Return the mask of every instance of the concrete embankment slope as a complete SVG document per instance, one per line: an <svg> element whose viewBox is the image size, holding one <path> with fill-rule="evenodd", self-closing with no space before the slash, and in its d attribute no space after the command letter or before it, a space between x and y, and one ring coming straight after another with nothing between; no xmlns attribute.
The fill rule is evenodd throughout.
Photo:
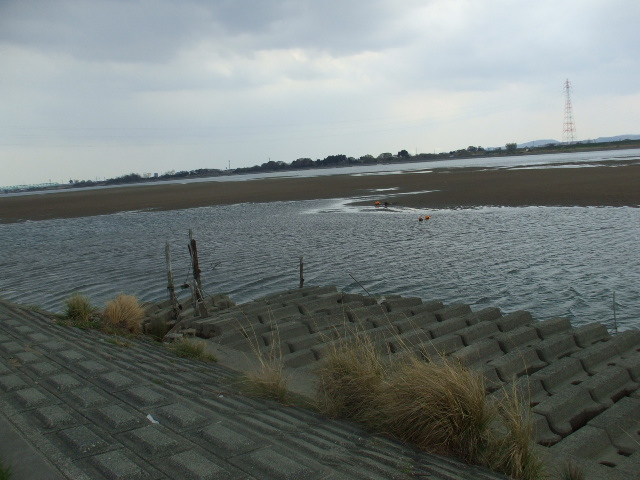
<svg viewBox="0 0 640 480"><path fill-rule="evenodd" d="M603 325L596 323L574 328L565 317L536 322L528 312L520 311L504 315L496 308L486 308L475 312L467 305L444 305L438 301L424 302L420 299L391 296L381 299L339 292L333 287L311 287L282 293L216 312L207 318L193 318L192 313L185 311L173 334L205 338L218 353L222 362L234 366L255 357L258 350L266 359L275 347L293 378L292 387L301 394L313 393L314 368L336 344L355 332L366 332L391 358L403 355L409 350L429 360L445 355L458 359L467 367L482 371L486 377L488 395L500 395L504 387L516 386L529 402L533 415L535 440L549 465L571 458L584 469L587 479L613 478L640 478L640 331L634 330L611 335ZM155 318L166 314L166 306L159 306Z"/></svg>
<svg viewBox="0 0 640 480"><path fill-rule="evenodd" d="M178 358L164 347L147 341L116 338L96 332L58 326L51 316L0 301L0 460L13 466L13 480L35 480L232 479L380 479L491 480L505 477L451 459L424 453L384 437L371 434L351 423L329 419L309 410L238 395L233 385L235 373L223 366Z"/></svg>

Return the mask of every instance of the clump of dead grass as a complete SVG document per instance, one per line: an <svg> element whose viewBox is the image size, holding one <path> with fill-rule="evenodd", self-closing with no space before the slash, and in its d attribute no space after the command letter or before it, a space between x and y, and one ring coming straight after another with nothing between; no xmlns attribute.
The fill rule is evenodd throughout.
<svg viewBox="0 0 640 480"><path fill-rule="evenodd" d="M184 358L188 358L208 362L217 362L215 355L206 352L206 345L204 341L197 341L184 338L169 344L167 348L173 352L179 357Z"/></svg>
<svg viewBox="0 0 640 480"><path fill-rule="evenodd" d="M138 334L141 330L141 323L146 313L136 296L123 294L118 294L116 298L107 302L103 314L103 320L109 325L117 329L128 331L129 333Z"/></svg>
<svg viewBox="0 0 640 480"><path fill-rule="evenodd" d="M272 354L258 356L260 366L254 371L245 373L242 384L245 393L249 395L279 401L284 401L288 393L288 385L289 379L284 373L284 365L281 358L278 355Z"/></svg>
<svg viewBox="0 0 640 480"><path fill-rule="evenodd" d="M251 348L258 363L256 369L247 371L242 377L240 383L240 387L247 395L274 400L282 402L287 398L288 394L289 377L284 372L284 361L282 357L282 347L279 334L278 326L276 322L272 322L272 332L270 344L267 349L261 348L261 343L255 332L250 332L244 331L247 338L251 343Z"/></svg>
<svg viewBox="0 0 640 480"><path fill-rule="evenodd" d="M573 460L566 460L562 465L559 470L560 480L585 480L586 477L583 468Z"/></svg>
<svg viewBox="0 0 640 480"><path fill-rule="evenodd" d="M357 419L374 429L415 445L424 450L458 457L470 463L482 465L507 474L516 479L531 480L542 478L541 463L534 454L532 444L532 428L530 418L524 414L524 403L516 396L506 394L498 403L487 400L484 379L481 374L467 369L458 362L443 357L427 361L409 352L404 352L404 360L394 363L384 363L373 342L365 336L357 335L354 340L340 343L319 368L319 406L324 413Z"/></svg>
<svg viewBox="0 0 640 480"><path fill-rule="evenodd" d="M326 415L357 419L366 414L373 400L372 396L376 395L385 373L381 353L368 335L356 335L344 339L340 339L334 343L330 352L321 367L317 370L318 378L318 406Z"/></svg>
<svg viewBox="0 0 640 480"><path fill-rule="evenodd" d="M457 456L471 463L476 463L486 449L489 438L489 427L495 416L495 410L487 403L483 377L462 367L459 363L443 360L437 363L427 362L414 358L401 365L382 384L371 408L372 424L383 431L415 444L420 448L444 454Z"/></svg>
<svg viewBox="0 0 640 480"><path fill-rule="evenodd" d="M484 464L495 470L502 472L515 479L531 479L544 478L543 463L534 451L533 436L533 426L530 409L522 394L518 390L514 381L511 389L505 389L500 400L494 404L500 421L497 429L492 430L489 448L485 454Z"/></svg>
<svg viewBox="0 0 640 480"><path fill-rule="evenodd" d="M94 306L86 295L79 293L74 293L64 301L64 308L62 314L62 323L72 325L81 328L90 328L95 326L99 319L99 312L98 308Z"/></svg>

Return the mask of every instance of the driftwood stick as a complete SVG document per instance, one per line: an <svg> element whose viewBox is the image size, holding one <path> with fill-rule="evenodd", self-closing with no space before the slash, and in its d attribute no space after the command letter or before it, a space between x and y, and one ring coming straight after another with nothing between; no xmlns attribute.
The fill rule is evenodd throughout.
<svg viewBox="0 0 640 480"><path fill-rule="evenodd" d="M168 287L169 294L173 316L174 320L179 320L180 314L180 308L178 300L175 293L175 289L172 270L171 261L170 246L167 241L165 248L166 261L167 265Z"/></svg>
<svg viewBox="0 0 640 480"><path fill-rule="evenodd" d="M303 256L300 256L299 276L300 278L300 288L303 288L304 284L304 263Z"/></svg>

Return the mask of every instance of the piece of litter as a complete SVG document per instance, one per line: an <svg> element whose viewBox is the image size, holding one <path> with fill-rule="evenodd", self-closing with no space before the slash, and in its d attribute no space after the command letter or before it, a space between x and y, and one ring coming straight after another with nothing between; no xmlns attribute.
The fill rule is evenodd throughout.
<svg viewBox="0 0 640 480"><path fill-rule="evenodd" d="M224 395L223 394L219 394L219 398L224 398Z"/></svg>
<svg viewBox="0 0 640 480"><path fill-rule="evenodd" d="M151 414L149 414L146 417L151 423L155 424L159 424L160 422L154 419Z"/></svg>

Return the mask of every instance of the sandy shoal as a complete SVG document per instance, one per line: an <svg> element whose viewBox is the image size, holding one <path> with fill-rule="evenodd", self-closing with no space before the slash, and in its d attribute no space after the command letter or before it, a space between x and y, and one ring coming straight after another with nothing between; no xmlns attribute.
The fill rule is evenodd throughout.
<svg viewBox="0 0 640 480"><path fill-rule="evenodd" d="M399 205L425 209L482 206L640 206L640 164L612 164L608 166L538 168L532 169L488 169L472 168L436 169L430 172L408 172L400 174L352 175L345 168L345 174L304 178L272 178L242 181L218 181L181 184L155 184L114 188L97 188L80 191L69 190L53 193L29 195L9 195L0 197L0 223L89 216L136 210L169 210L225 204L360 197L374 195L375 199Z"/></svg>

